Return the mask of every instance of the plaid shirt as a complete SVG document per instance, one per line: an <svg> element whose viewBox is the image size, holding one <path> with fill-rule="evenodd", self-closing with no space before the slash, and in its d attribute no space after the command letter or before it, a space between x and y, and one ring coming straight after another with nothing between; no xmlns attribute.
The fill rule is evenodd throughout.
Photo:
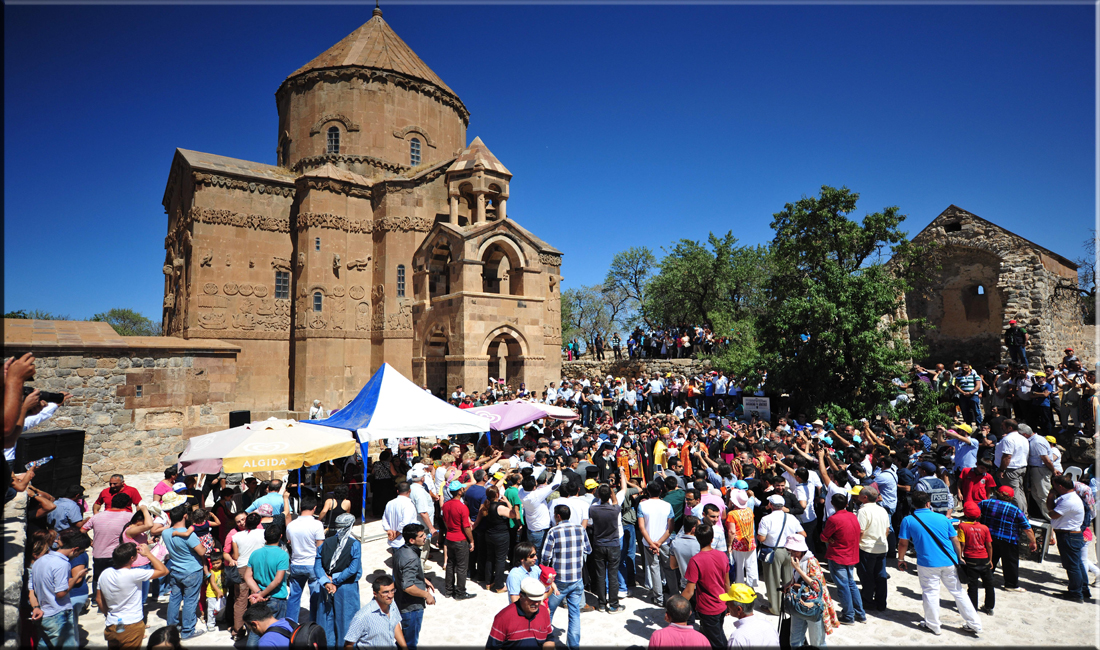
<svg viewBox="0 0 1100 650"><path fill-rule="evenodd" d="M1017 543L1019 531L1032 528L1029 521L1019 507L1013 503L996 499L986 499L979 503L982 513L980 521L989 528L993 538L1010 543Z"/></svg>
<svg viewBox="0 0 1100 650"><path fill-rule="evenodd" d="M557 572L556 580L563 583L571 583L581 579L585 556L591 553L592 549L585 531L578 525L564 521L549 530L546 538L542 555L542 564L552 566Z"/></svg>

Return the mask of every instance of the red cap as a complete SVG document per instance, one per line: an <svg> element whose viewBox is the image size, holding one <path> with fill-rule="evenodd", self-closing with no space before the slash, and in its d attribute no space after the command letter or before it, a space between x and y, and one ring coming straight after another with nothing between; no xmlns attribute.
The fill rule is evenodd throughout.
<svg viewBox="0 0 1100 650"><path fill-rule="evenodd" d="M1014 320L1008 320L1009 324L1014 324L1018 321Z"/></svg>
<svg viewBox="0 0 1100 650"><path fill-rule="evenodd" d="M557 573L555 569L544 565L540 565L540 581L548 588L554 585Z"/></svg>
<svg viewBox="0 0 1100 650"><path fill-rule="evenodd" d="M1073 348L1070 348L1068 347L1064 350L1067 352L1072 352L1073 350Z"/></svg>
<svg viewBox="0 0 1100 650"><path fill-rule="evenodd" d="M1009 486L1000 486L999 491L1007 497L1014 498L1014 489Z"/></svg>
<svg viewBox="0 0 1100 650"><path fill-rule="evenodd" d="M981 514L981 510L977 502L973 501L969 501L964 503L963 511L965 516L972 518L980 518Z"/></svg>

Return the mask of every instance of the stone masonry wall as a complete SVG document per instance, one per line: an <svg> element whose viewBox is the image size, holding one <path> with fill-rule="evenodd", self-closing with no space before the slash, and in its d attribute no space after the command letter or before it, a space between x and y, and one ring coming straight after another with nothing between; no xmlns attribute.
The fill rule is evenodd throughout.
<svg viewBox="0 0 1100 650"><path fill-rule="evenodd" d="M562 378L575 379L584 376L590 378L611 376L616 377L635 378L656 372L664 376L671 373L690 377L711 370L710 360L682 359L670 359L664 360L656 359L633 360L625 359L617 361L613 360L597 361L590 360L562 361Z"/></svg>
<svg viewBox="0 0 1100 650"><path fill-rule="evenodd" d="M235 354L190 355L158 350L128 350L127 354L142 354L148 356L119 356L120 351L88 352L63 356L36 356L37 371L32 386L53 391L72 393L69 404L61 406L53 418L35 430L74 428L85 430L82 482L86 485L103 485L112 473L122 474L159 471L174 463L189 438L228 427L228 412L233 409L236 385ZM21 351L5 350L7 356Z"/></svg>
<svg viewBox="0 0 1100 650"><path fill-rule="evenodd" d="M27 492L22 492L4 506L4 557L2 601L3 615L3 648L18 648L20 644L22 620L20 609L24 596L23 592L25 564L26 526L26 512Z"/></svg>

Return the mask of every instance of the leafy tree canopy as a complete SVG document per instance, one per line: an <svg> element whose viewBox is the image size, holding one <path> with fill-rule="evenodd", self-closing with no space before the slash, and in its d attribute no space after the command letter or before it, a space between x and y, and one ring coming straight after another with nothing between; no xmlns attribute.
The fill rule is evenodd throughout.
<svg viewBox="0 0 1100 650"><path fill-rule="evenodd" d="M96 314L88 320L92 321L105 322L109 323L120 336L157 336L161 334L160 327L148 318L133 310L116 308L105 312Z"/></svg>
<svg viewBox="0 0 1100 650"><path fill-rule="evenodd" d="M18 310L5 313L3 317L6 319L26 319L49 320L73 320L67 315L55 314L42 310L36 309L34 310Z"/></svg>

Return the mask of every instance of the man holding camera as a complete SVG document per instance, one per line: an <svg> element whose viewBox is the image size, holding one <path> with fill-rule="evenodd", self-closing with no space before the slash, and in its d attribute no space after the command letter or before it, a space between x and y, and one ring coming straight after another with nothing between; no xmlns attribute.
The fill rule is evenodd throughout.
<svg viewBox="0 0 1100 650"><path fill-rule="evenodd" d="M54 416L61 405L66 402L71 395L66 392L59 393L44 391L27 386L23 386L24 399L22 405L23 424L22 428L23 432L31 430ZM9 442L5 440L4 456L6 461L10 463L15 461L17 437Z"/></svg>

